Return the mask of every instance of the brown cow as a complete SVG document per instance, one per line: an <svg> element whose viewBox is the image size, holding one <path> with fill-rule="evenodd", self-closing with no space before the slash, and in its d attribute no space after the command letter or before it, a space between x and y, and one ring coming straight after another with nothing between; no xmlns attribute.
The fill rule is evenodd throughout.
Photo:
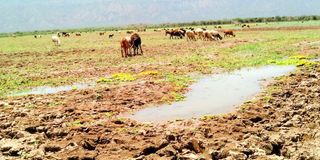
<svg viewBox="0 0 320 160"><path fill-rule="evenodd" d="M81 36L81 34L79 33L74 34L77 36Z"/></svg>
<svg viewBox="0 0 320 160"><path fill-rule="evenodd" d="M222 40L222 38L219 33L218 31L213 30L211 31L204 31L204 40Z"/></svg>
<svg viewBox="0 0 320 160"><path fill-rule="evenodd" d="M170 39L172 39L174 36L175 38L178 37L181 39L183 38L183 33L179 30L166 30L165 32L165 36L170 35Z"/></svg>
<svg viewBox="0 0 320 160"><path fill-rule="evenodd" d="M99 35L102 36L106 33L104 32L100 32Z"/></svg>
<svg viewBox="0 0 320 160"><path fill-rule="evenodd" d="M122 57L125 57L132 56L131 51L133 47L133 56L138 55L139 53L139 48L140 50L140 54L143 55L143 51L141 46L141 42L142 42L140 37L137 33L133 33L129 38L129 36L122 38L120 43L121 45L121 51Z"/></svg>
<svg viewBox="0 0 320 160"><path fill-rule="evenodd" d="M235 37L236 36L232 30L224 30L224 37L226 37L229 36L227 37L231 36Z"/></svg>
<svg viewBox="0 0 320 160"><path fill-rule="evenodd" d="M127 37L122 38L120 42L121 48L121 53L122 57L126 58L127 57L128 57L130 53L131 56L131 45L132 47L131 42L131 37L127 36Z"/></svg>
<svg viewBox="0 0 320 160"><path fill-rule="evenodd" d="M190 30L187 30L186 33L186 38L188 41L191 40L196 41L195 32Z"/></svg>

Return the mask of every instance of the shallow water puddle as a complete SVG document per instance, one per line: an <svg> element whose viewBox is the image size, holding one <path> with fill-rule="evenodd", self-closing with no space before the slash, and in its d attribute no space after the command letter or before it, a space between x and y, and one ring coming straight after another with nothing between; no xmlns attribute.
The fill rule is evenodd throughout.
<svg viewBox="0 0 320 160"><path fill-rule="evenodd" d="M191 86L191 91L186 94L186 101L176 102L172 104L164 105L157 107L147 108L139 111L132 115L126 117L143 122L158 122L179 119L186 119L194 117L200 117L206 115L214 115L223 113L227 113L235 109L235 107L250 99L255 95L261 91L261 80L284 75L295 70L295 66L263 66L265 67L251 68L246 68L229 73L218 74L199 79L199 81Z"/></svg>
<svg viewBox="0 0 320 160"><path fill-rule="evenodd" d="M63 91L68 91L76 89L83 89L88 88L95 84L83 83L75 83L77 84L61 86L56 87L44 86L37 87L25 92L21 92L13 94L10 95L13 96L20 96L33 94L37 95L42 94L52 94L57 93Z"/></svg>
<svg viewBox="0 0 320 160"><path fill-rule="evenodd" d="M315 58L313 59L309 60L312 62L320 62L320 58Z"/></svg>

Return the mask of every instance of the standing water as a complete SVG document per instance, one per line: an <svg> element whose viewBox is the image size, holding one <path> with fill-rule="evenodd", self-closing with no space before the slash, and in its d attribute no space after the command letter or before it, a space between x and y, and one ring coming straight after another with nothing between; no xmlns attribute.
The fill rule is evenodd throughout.
<svg viewBox="0 0 320 160"><path fill-rule="evenodd" d="M253 68L246 68L229 73L216 74L201 79L196 83L191 86L191 90L188 94L187 92L185 101L177 102L157 107L143 109L132 115L127 117L142 122L158 122L179 119L185 119L195 117L200 117L206 115L214 115L223 113L227 113L235 109L235 107L252 98L253 96L261 91L261 86L260 81L262 80L284 75L295 70L295 66L263 66L265 67Z"/></svg>
<svg viewBox="0 0 320 160"><path fill-rule="evenodd" d="M53 87L47 86L43 86L37 87L25 92L23 92L12 94L12 96L20 96L33 94L37 95L42 94L52 94L57 93L63 91L69 91L75 89L83 89L88 88L92 85L94 85L95 84L83 83L75 83L77 84L63 86Z"/></svg>

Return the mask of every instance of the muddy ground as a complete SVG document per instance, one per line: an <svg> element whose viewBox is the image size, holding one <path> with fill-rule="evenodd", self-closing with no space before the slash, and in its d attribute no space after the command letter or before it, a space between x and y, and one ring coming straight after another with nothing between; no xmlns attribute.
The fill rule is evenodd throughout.
<svg viewBox="0 0 320 160"><path fill-rule="evenodd" d="M302 66L299 71L270 84L269 89L257 96L255 100L245 104L232 113L216 116L211 116L188 120L167 122L158 124L140 123L116 116L122 113L131 112L155 104L162 103L162 98L169 95L170 91L175 87L168 83L156 83L149 81L138 82L111 88L77 90L50 95L35 95L7 98L0 100L0 159L66 159L70 160L113 159L244 159L320 159L320 66L318 64L310 67Z"/></svg>

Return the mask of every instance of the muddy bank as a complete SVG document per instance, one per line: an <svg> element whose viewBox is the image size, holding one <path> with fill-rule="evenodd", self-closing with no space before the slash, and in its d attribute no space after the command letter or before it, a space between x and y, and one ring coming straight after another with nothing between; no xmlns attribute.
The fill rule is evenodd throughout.
<svg viewBox="0 0 320 160"><path fill-rule="evenodd" d="M132 120L115 117L118 113L143 108L146 104L160 103L161 98L169 93L174 86L167 84L159 84L151 82L107 89L76 91L47 96L30 96L5 99L1 101L0 124L0 159L126 159L130 158L137 159L272 159L320 159L320 134L318 133L320 122L319 114L320 110L320 64L309 68L303 67L295 73L275 82L253 102L247 103L234 112L224 115L203 117L198 119L170 122L158 125L146 123L138 123Z"/></svg>

